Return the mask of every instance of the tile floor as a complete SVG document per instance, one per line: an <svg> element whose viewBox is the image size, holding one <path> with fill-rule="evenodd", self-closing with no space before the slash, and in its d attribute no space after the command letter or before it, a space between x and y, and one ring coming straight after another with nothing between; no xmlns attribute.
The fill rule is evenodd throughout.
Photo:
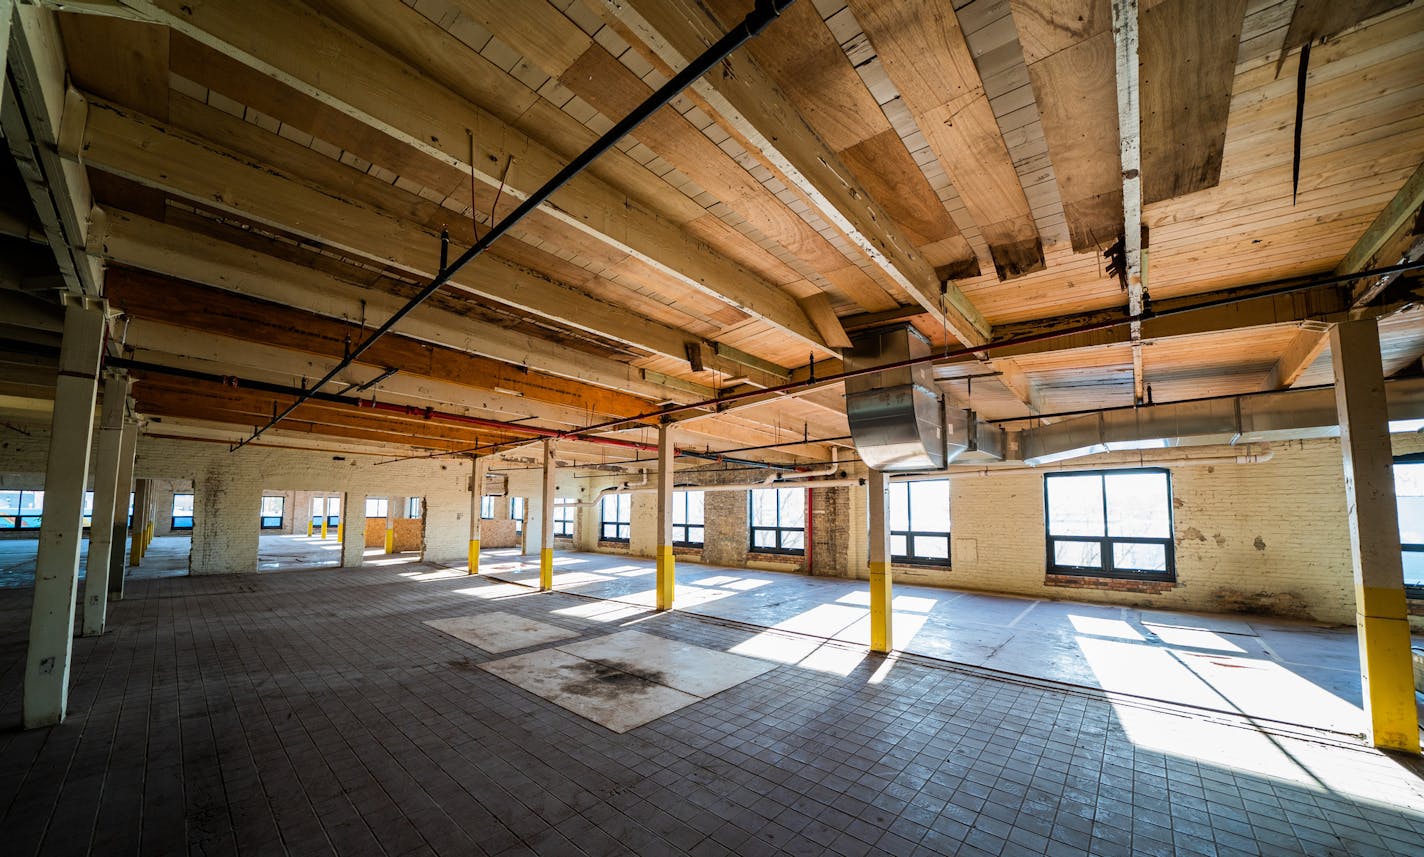
<svg viewBox="0 0 1424 857"><path fill-rule="evenodd" d="M415 566L134 581L104 638L77 639L69 718L60 728L17 730L29 593L0 591L0 850L7 854L330 854L353 855L530 854L1150 855L1413 854L1424 841L1424 781L1420 765L1326 737L1307 740L1178 709L912 658L872 658L855 644L564 593L536 594L526 587ZM425 622L495 611L576 630L565 648L630 630L723 652L764 652L809 645L813 652L619 735L479 668L497 658Z"/></svg>

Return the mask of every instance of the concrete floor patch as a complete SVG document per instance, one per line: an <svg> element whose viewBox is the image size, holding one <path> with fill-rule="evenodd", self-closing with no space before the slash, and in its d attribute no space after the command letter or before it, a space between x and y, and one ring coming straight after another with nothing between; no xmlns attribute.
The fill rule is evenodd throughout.
<svg viewBox="0 0 1424 857"><path fill-rule="evenodd" d="M559 641L579 636L579 632L502 611L430 620L423 623L491 653L501 653Z"/></svg>

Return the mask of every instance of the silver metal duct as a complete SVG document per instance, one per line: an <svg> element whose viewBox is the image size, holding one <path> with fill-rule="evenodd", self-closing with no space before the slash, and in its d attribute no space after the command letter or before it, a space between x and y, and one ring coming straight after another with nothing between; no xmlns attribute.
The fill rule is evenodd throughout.
<svg viewBox="0 0 1424 857"><path fill-rule="evenodd" d="M946 463L946 437L943 413L933 380L931 363L927 363L846 379L846 411L853 439L859 456L871 468L882 471L900 472L942 469ZM858 333L852 339L852 347L845 356L845 369L852 370L928 355L930 343L909 325L902 324Z"/></svg>
<svg viewBox="0 0 1424 857"><path fill-rule="evenodd" d="M1338 436L1339 429L1333 389L1319 389L1253 394L1230 399L1160 405L1145 408L1111 411L1018 431L1019 454L1028 465L1041 465L1104 452L1206 445L1252 443L1294 439ZM1386 385L1392 431L1412 430L1424 425L1424 379L1415 378L1390 382Z"/></svg>

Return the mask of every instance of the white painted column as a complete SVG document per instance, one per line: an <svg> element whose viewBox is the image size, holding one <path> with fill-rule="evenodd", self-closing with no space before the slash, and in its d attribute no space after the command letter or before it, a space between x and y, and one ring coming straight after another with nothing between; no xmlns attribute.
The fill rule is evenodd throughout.
<svg viewBox="0 0 1424 857"><path fill-rule="evenodd" d="M552 589L553 552L553 510L557 472L552 441L547 439L543 441L543 474L541 515L540 590L548 591Z"/></svg>
<svg viewBox="0 0 1424 857"><path fill-rule="evenodd" d="M889 474L871 468L867 479L869 523L868 560L870 588L871 651L887 653L893 648L892 611L892 578L889 535L887 523Z"/></svg>
<svg viewBox="0 0 1424 857"><path fill-rule="evenodd" d="M1371 740L1378 747L1418 754L1420 749L1414 691L1391 443L1388 430L1388 412L1377 323L1373 319L1344 322L1331 329L1330 340L1340 429L1356 597L1357 623L1364 703Z"/></svg>
<svg viewBox="0 0 1424 857"><path fill-rule="evenodd" d="M365 537L365 494L347 493L342 496L342 518L341 533L342 537L340 553L342 567L357 568L364 563Z"/></svg>
<svg viewBox="0 0 1424 857"><path fill-rule="evenodd" d="M100 357L106 320L105 302L73 298L66 308L45 481L45 508L41 524L23 698L24 728L40 727L62 723L66 713L82 525L82 508L87 478Z"/></svg>
<svg viewBox="0 0 1424 857"><path fill-rule="evenodd" d="M82 632L84 636L100 636L105 625L116 508L118 504L117 493L126 410L131 382L125 373L106 372L97 456L93 474L93 501L83 603ZM126 512L127 495L123 504Z"/></svg>
<svg viewBox="0 0 1424 857"><path fill-rule="evenodd" d="M673 548L673 504L674 468L673 463L675 451L671 425L665 422L659 425L658 456L656 571L656 608L661 611L673 608L675 589L675 560Z"/></svg>
<svg viewBox="0 0 1424 857"><path fill-rule="evenodd" d="M483 490L487 468L487 461L485 456L474 457L471 480L471 490L468 559L468 569L470 574L479 574L480 547L482 527L482 517L481 513Z"/></svg>
<svg viewBox="0 0 1424 857"><path fill-rule="evenodd" d="M139 423L137 419L125 419L122 432L118 473L116 481L115 517L112 529L111 554L108 593L109 600L122 600L126 573L126 540L131 532L128 514L130 495L135 492L134 470ZM135 521L138 517L138 499L135 495L134 510Z"/></svg>

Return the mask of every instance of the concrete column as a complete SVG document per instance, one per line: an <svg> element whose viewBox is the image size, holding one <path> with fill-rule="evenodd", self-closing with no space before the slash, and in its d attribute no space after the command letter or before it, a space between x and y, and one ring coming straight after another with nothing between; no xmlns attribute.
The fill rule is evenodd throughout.
<svg viewBox="0 0 1424 857"><path fill-rule="evenodd" d="M364 563L365 501L365 494L345 493L342 499L342 517L341 530L343 537L341 541L341 567L358 568Z"/></svg>
<svg viewBox="0 0 1424 857"><path fill-rule="evenodd" d="M132 543L130 551L129 566L136 567L140 565L145 547L144 537L146 533L150 516L150 496L152 492L152 484L150 479L136 479L135 484L135 518L132 530Z"/></svg>
<svg viewBox="0 0 1424 857"><path fill-rule="evenodd" d="M555 498L556 468L553 445L551 440L547 439L543 441L543 474L541 516L540 589L545 591L552 590L553 552L553 506Z"/></svg>
<svg viewBox="0 0 1424 857"><path fill-rule="evenodd" d="M1357 623L1364 701L1370 736L1375 746L1416 754L1420 752L1414 690L1391 445L1378 328L1375 320L1356 320L1334 326L1330 339L1343 459L1356 597Z"/></svg>
<svg viewBox="0 0 1424 857"><path fill-rule="evenodd" d="M673 608L675 584L675 559L673 549L673 498L674 472L673 461L675 453L670 423L663 422L659 427L657 479L656 608L661 611Z"/></svg>
<svg viewBox="0 0 1424 857"><path fill-rule="evenodd" d="M387 510L385 518L384 549L384 554L391 554L395 552L394 549L395 540L394 535L394 519L395 505L391 498L387 498Z"/></svg>
<svg viewBox="0 0 1424 857"><path fill-rule="evenodd" d="M892 615L892 577L890 559L889 533L887 523L889 479L886 473L870 468L867 482L869 522L868 560L870 585L871 651L887 653L893 648Z"/></svg>
<svg viewBox="0 0 1424 857"><path fill-rule="evenodd" d="M125 373L107 372L105 380L97 460L94 467L93 484L94 499L90 531L83 613L83 636L98 636L103 633L106 616L116 508L119 504L117 493L126 410L131 382ZM122 505L127 508L127 494ZM120 566L116 573L123 574Z"/></svg>
<svg viewBox="0 0 1424 857"><path fill-rule="evenodd" d="M481 510L483 490L487 468L487 462L484 456L474 458L471 480L471 495L468 556L468 568L470 574L479 574L481 530L482 523Z"/></svg>
<svg viewBox="0 0 1424 857"><path fill-rule="evenodd" d="M328 538L328 498L324 494L321 498L321 505L320 539L324 540Z"/></svg>
<svg viewBox="0 0 1424 857"><path fill-rule="evenodd" d="M59 724L65 718L75 610L84 493L87 480L99 365L106 320L106 304L101 301L73 298L66 308L45 481L45 507L40 529L32 613L23 696L23 722L26 729Z"/></svg>
<svg viewBox="0 0 1424 857"><path fill-rule="evenodd" d="M126 538L130 532L128 514L130 494L135 491L134 470L139 423L136 419L125 419L121 441L119 467L116 483L115 516L112 532L111 557L108 592L109 600L122 600L126 573ZM135 496L134 508L137 519L138 504Z"/></svg>

